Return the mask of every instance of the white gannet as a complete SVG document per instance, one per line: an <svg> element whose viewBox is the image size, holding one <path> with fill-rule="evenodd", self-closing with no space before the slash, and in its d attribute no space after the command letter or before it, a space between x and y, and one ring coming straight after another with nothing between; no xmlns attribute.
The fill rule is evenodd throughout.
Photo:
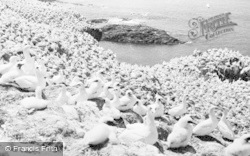
<svg viewBox="0 0 250 156"><path fill-rule="evenodd" d="M195 126L193 130L193 134L197 136L201 136L208 135L213 132L213 131L217 126L219 121L218 120L216 116L215 115L214 109L215 111L215 109L219 109L218 107L212 106L209 110L209 118L201 122Z"/></svg>
<svg viewBox="0 0 250 156"><path fill-rule="evenodd" d="M137 100L136 96L134 95L133 94L131 90L127 90L125 96L121 97L119 101L120 101L120 104L119 105L115 105L117 106L116 108L121 111L125 111L133 108L133 107Z"/></svg>
<svg viewBox="0 0 250 156"><path fill-rule="evenodd" d="M94 80L99 79L102 83L106 81L103 80L105 80L104 77L104 73L105 75L104 70L100 69L100 70L93 74L89 80L89 82L92 82Z"/></svg>
<svg viewBox="0 0 250 156"><path fill-rule="evenodd" d="M218 124L218 128L222 135L222 137L223 137L230 140L234 140L235 138L234 131L233 133L232 127L230 123L226 118L227 115L229 110L225 109L223 111L223 115Z"/></svg>
<svg viewBox="0 0 250 156"><path fill-rule="evenodd" d="M116 89L112 88L114 89L110 89L111 93L113 94L113 98L110 102L111 106L116 107L114 108L118 108L118 107L120 104L120 99L118 93L117 89L118 90L119 89L114 88Z"/></svg>
<svg viewBox="0 0 250 156"><path fill-rule="evenodd" d="M44 76L39 69L36 69L35 74L36 72L35 76L30 75L26 75L20 76L12 80L10 83L19 88L24 89L30 91L35 91L35 90L37 86L41 86L43 89L46 85L46 80Z"/></svg>
<svg viewBox="0 0 250 156"><path fill-rule="evenodd" d="M115 140L116 140L115 129L103 123L98 123L98 124L87 132L86 132L82 141L81 142L82 145L85 146L84 149L89 147L89 145L98 145L103 143L107 140L109 139L111 142Z"/></svg>
<svg viewBox="0 0 250 156"><path fill-rule="evenodd" d="M163 117L164 115L164 106L161 102L162 97L158 95L156 95L156 99L155 103L149 105L148 107L152 108L154 112L154 114L156 118L159 117Z"/></svg>
<svg viewBox="0 0 250 156"><path fill-rule="evenodd" d="M79 77L77 76L75 76L70 83L69 86L74 87L72 86L77 86L78 85L83 83L81 82Z"/></svg>
<svg viewBox="0 0 250 156"><path fill-rule="evenodd" d="M20 105L29 110L37 110L46 108L51 102L52 101L42 99L42 90L43 88L39 86L38 86L35 91L35 97L27 97L23 99L20 101Z"/></svg>
<svg viewBox="0 0 250 156"><path fill-rule="evenodd" d="M116 89L116 93L119 98L122 97L120 87L119 89L120 84L117 82L116 82L113 84L113 88Z"/></svg>
<svg viewBox="0 0 250 156"><path fill-rule="evenodd" d="M55 101L59 104L61 105L68 104L69 100L71 96L71 94L66 90L66 86L64 85L62 85L62 87L61 91Z"/></svg>
<svg viewBox="0 0 250 156"><path fill-rule="evenodd" d="M114 87L114 85L116 81L116 79L114 75L112 75L111 78L111 80L104 85L106 85L112 87Z"/></svg>
<svg viewBox="0 0 250 156"><path fill-rule="evenodd" d="M43 61L39 61L39 63L37 63L37 66L40 71L41 71L42 75L44 75L46 78L48 74L47 73L47 69Z"/></svg>
<svg viewBox="0 0 250 156"><path fill-rule="evenodd" d="M24 64L22 67L23 72L28 75L35 75L35 62L34 58L31 57L30 52L30 46L25 46L23 50L24 60L20 62Z"/></svg>
<svg viewBox="0 0 250 156"><path fill-rule="evenodd" d="M103 91L100 95L100 97L105 98L107 98L111 100L113 99L113 95L110 91L111 88L112 90L112 87L107 85L105 85L103 89Z"/></svg>
<svg viewBox="0 0 250 156"><path fill-rule="evenodd" d="M53 76L51 80L50 79L51 83L58 84L66 82L65 81L65 79L62 71L59 71L58 75Z"/></svg>
<svg viewBox="0 0 250 156"><path fill-rule="evenodd" d="M119 110L112 106L110 100L107 98L105 98L105 102L103 106L102 111L107 115L115 119L119 119L121 116L121 112Z"/></svg>
<svg viewBox="0 0 250 156"><path fill-rule="evenodd" d="M9 60L9 63L5 64L1 64L0 67L0 75L2 75L6 73L15 65L16 65L18 57L17 59L17 56L11 56Z"/></svg>
<svg viewBox="0 0 250 156"><path fill-rule="evenodd" d="M77 120L79 119L79 117L78 113L76 109L73 105L62 105L61 107L65 113L67 117L67 118Z"/></svg>
<svg viewBox="0 0 250 156"><path fill-rule="evenodd" d="M23 65L24 64L16 63L18 64L14 65L15 66L11 68L8 72L3 75L2 76L0 79L0 84L5 84L10 82L14 79L20 76L24 75L24 74L21 68Z"/></svg>
<svg viewBox="0 0 250 156"><path fill-rule="evenodd" d="M179 117L186 113L187 111L187 103L186 98L188 97L184 97L182 103L179 105L170 109L168 112L168 114L172 116L173 117Z"/></svg>
<svg viewBox="0 0 250 156"><path fill-rule="evenodd" d="M102 90L103 85L100 79L96 78L97 79L93 79L91 82L90 87L86 89L86 91L88 95L88 99L96 98L99 97L99 96L101 93L103 89Z"/></svg>
<svg viewBox="0 0 250 156"><path fill-rule="evenodd" d="M133 111L142 116L145 116L147 112L147 107L144 105L145 101L143 100L137 100L137 101L134 106L133 109Z"/></svg>
<svg viewBox="0 0 250 156"><path fill-rule="evenodd" d="M151 108L150 108L147 110L146 121L143 121L145 122L140 124L138 123L132 124L120 134L118 138L119 140L124 142L127 143L132 143L137 141L141 141L147 144L151 144L151 145L155 144L158 140L158 133L157 128L154 121L154 115Z"/></svg>
<svg viewBox="0 0 250 156"><path fill-rule="evenodd" d="M192 134L193 126L190 124L195 124L190 116L191 115L186 115L180 119L174 126L172 131L169 135L166 143L168 148L176 148L183 147L187 146L190 141Z"/></svg>
<svg viewBox="0 0 250 156"><path fill-rule="evenodd" d="M234 140L234 142L225 148L225 156L250 156L250 134L246 134L242 136L241 137Z"/></svg>
<svg viewBox="0 0 250 156"><path fill-rule="evenodd" d="M76 104L86 101L87 101L88 97L85 87L86 86L82 83L79 89L79 92L78 93L74 95L69 98L69 104L73 104L71 105Z"/></svg>

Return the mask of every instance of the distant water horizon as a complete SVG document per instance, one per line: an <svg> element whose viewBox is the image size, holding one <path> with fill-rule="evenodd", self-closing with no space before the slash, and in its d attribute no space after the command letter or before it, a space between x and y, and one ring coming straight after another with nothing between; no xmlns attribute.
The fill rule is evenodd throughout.
<svg viewBox="0 0 250 156"><path fill-rule="evenodd" d="M156 28L165 30L172 36L188 43L187 44L171 46L161 45L142 45L124 44L108 42L100 42L100 45L106 49L110 49L115 52L119 61L127 62L133 64L152 65L166 61L176 57L191 55L195 49L204 50L212 48L227 48L239 51L244 55L250 56L250 0L223 0L219 1L215 0L174 0L176 1L168 0L159 0L155 1L151 0L128 0L124 1L112 0L61 0L62 1L68 1L71 3L83 4L78 6L77 5L77 10L88 19L97 19L104 18L113 20L125 18ZM198 39L193 41L189 39L187 35L190 28L188 25L189 20L200 16L206 19L226 12L231 12L230 19L238 25L234 27L234 31L217 37L211 40L207 40L203 38Z"/></svg>

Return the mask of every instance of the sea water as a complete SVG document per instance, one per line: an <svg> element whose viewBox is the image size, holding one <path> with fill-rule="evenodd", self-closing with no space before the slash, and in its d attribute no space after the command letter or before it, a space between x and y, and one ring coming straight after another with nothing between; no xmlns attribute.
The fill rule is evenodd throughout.
<svg viewBox="0 0 250 156"><path fill-rule="evenodd" d="M74 3L83 4L78 6L78 10L88 19L105 18L115 21L124 18L150 26L160 29L166 30L170 35L188 43L187 44L170 46L162 45L142 45L124 44L108 42L100 42L101 46L107 49L110 49L116 53L118 60L134 64L151 65L165 61L167 61L175 57L190 55L195 49L204 50L211 48L224 48L226 47L231 49L240 51L243 55L250 55L250 0L123 0L67 0ZM238 25L234 27L234 31L227 34L221 35L215 38L208 40L201 38L194 40L189 39L187 35L190 28L188 24L189 20L200 16L206 19L226 12L231 12L230 19Z"/></svg>

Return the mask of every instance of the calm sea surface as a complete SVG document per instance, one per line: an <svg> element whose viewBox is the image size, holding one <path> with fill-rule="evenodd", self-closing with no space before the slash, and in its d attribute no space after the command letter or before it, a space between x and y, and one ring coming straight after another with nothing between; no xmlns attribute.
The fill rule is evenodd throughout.
<svg viewBox="0 0 250 156"><path fill-rule="evenodd" d="M234 27L235 28L234 32L229 33L208 41L203 38L201 38L183 45L169 46L156 46L149 45L145 46L128 44L121 44L106 42L100 42L100 45L105 48L113 51L117 54L118 60L134 64L135 63L145 65L153 65L157 63L160 63L165 60L167 61L175 57L190 55L196 49L205 50L211 48L223 48L225 47L240 51L243 55L250 55L250 0L123 0L125 1L117 0L73 0L67 0L71 2L83 4L77 7L77 8L83 15L89 19L98 18L107 18L115 21L124 18L133 19L131 21L143 23L150 26L168 31L170 35L184 41L191 41L187 36L189 29L188 22L189 20L200 16L206 19L223 13L231 12L230 19L239 25Z"/></svg>

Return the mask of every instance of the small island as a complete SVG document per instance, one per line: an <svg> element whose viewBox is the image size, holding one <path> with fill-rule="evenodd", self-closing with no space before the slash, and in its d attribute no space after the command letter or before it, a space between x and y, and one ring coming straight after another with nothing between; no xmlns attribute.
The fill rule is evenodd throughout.
<svg viewBox="0 0 250 156"><path fill-rule="evenodd" d="M158 29L143 25L128 25L110 24L112 25L107 25L101 28L102 34L102 41L109 41L121 43L145 44L169 45L174 45L186 43L184 42L179 40L167 34L167 32L163 30Z"/></svg>

